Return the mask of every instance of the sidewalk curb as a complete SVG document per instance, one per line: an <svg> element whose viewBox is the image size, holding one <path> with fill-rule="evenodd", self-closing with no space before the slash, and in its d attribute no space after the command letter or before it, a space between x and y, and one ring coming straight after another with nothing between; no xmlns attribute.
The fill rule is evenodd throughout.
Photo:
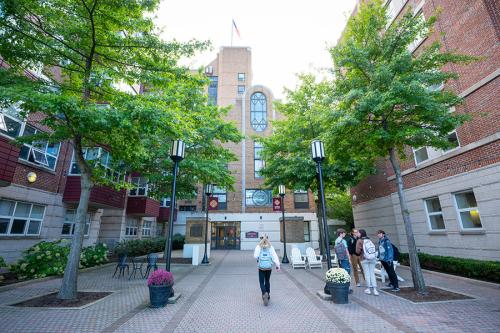
<svg viewBox="0 0 500 333"><path fill-rule="evenodd" d="M11 284L3 286L0 287L0 292L8 291L20 287L36 283L43 282L56 279L62 279L62 276L49 276L43 278L26 280ZM79 274L81 273L88 272L116 264L115 262L111 262L103 265L95 266L82 269L79 270Z"/></svg>
<svg viewBox="0 0 500 333"><path fill-rule="evenodd" d="M425 269L422 269L423 272L428 274L435 275L443 277L452 278L458 279L475 285L488 287L499 288L500 288L500 284L499 284L492 282L485 281L473 279L456 275L439 272L434 271ZM405 269L409 271L410 267L405 265L401 265L398 267Z"/></svg>

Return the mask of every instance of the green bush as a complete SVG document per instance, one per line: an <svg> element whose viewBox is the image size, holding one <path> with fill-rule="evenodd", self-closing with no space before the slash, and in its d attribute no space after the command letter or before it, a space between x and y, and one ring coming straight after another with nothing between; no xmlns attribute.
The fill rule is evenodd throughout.
<svg viewBox="0 0 500 333"><path fill-rule="evenodd" d="M500 283L500 262L496 261L486 261L453 257L432 255L423 253L419 253L418 256L422 268L442 272L474 279L476 279ZM409 265L408 253L400 253L400 263L407 265Z"/></svg>
<svg viewBox="0 0 500 333"><path fill-rule="evenodd" d="M183 249L184 244L185 240L185 236L178 233L173 235L172 248L174 250Z"/></svg>
<svg viewBox="0 0 500 333"><path fill-rule="evenodd" d="M15 264L11 266L19 279L36 278L41 278L54 275L63 275L70 249L70 240L59 240L51 242L43 241L38 243L24 251L24 257ZM82 249L80 267L91 267L108 261L106 256L107 250L105 245L99 244L95 246L86 247Z"/></svg>
<svg viewBox="0 0 500 333"><path fill-rule="evenodd" d="M0 257L0 267L7 267L7 265L3 257L1 255Z"/></svg>
<svg viewBox="0 0 500 333"><path fill-rule="evenodd" d="M120 242L115 246L114 253L120 255L125 253L129 256L139 256L144 255L149 253L160 252L164 252L165 243L165 239L160 237L156 238L150 238L129 240L125 240Z"/></svg>

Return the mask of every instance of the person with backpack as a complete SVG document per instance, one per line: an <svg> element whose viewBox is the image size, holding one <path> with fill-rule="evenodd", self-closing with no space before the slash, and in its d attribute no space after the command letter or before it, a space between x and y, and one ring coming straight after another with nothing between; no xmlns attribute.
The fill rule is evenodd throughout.
<svg viewBox="0 0 500 333"><path fill-rule="evenodd" d="M358 269L360 269L362 274L363 280L364 278L364 272L360 262L360 258L356 253L356 245L357 241L360 237L359 231L357 229L353 228L351 232L350 237L347 239L348 249L350 256L352 268L353 273L355 282L357 286L357 287L361 287L361 283L360 282Z"/></svg>
<svg viewBox="0 0 500 333"><path fill-rule="evenodd" d="M349 254L346 240L344 239L346 235L346 231L340 227L337 231L337 238L335 242L334 248L338 263L339 267L345 269L350 275L351 271L350 257ZM348 290L351 294L352 289Z"/></svg>
<svg viewBox="0 0 500 333"><path fill-rule="evenodd" d="M398 284L398 280L394 268L393 264L394 258L394 249L392 243L383 230L378 230L377 235L379 239L379 259L381 263L388 275L390 282L388 286L392 287L392 291L396 292L400 291Z"/></svg>
<svg viewBox="0 0 500 333"><path fill-rule="evenodd" d="M373 295L378 296L377 285L375 274L375 266L377 257L376 248L372 241L367 236L365 229L358 229L361 237L357 242L356 247L356 252L360 257L361 264L363 268L366 283L368 288L363 291L367 294L372 294L371 289L373 289Z"/></svg>
<svg viewBox="0 0 500 333"><path fill-rule="evenodd" d="M262 236L261 240L254 250L254 258L257 259L258 265L258 270L260 287L262 294L262 298L265 306L267 306L269 302L270 296L270 278L272 270L273 262L275 265L277 271L280 271L280 262L274 248L269 241L267 235L263 237Z"/></svg>

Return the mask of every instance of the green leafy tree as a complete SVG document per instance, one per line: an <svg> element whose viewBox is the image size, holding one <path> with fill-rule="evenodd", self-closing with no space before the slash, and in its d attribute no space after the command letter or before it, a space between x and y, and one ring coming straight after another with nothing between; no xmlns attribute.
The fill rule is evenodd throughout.
<svg viewBox="0 0 500 333"><path fill-rule="evenodd" d="M413 16L411 10L400 19L394 22L388 28L388 16L385 7L380 0L361 3L358 14L350 18L343 37L337 46L331 49L331 53L335 68L335 92L338 103L336 109L325 116L325 121L333 125L326 138L331 144L335 143L336 156L363 156L368 160L388 156L396 176L397 190L406 233L413 281L416 290L421 293L425 293L425 284L418 259L409 212L405 197L399 159L404 157L405 147L431 146L438 148L446 148L450 146L446 135L466 120L464 115L450 112L450 108L460 103L461 99L449 90L435 90L430 88L457 77L455 73L440 70L448 63L463 63L471 61L470 57L445 52L441 52L439 42L434 42L420 52L413 54L409 51L409 46L415 39L425 37L431 33L436 16L425 21Z"/></svg>
<svg viewBox="0 0 500 333"><path fill-rule="evenodd" d="M348 190L340 191L336 190L331 198L327 198L326 202L327 206L327 213L328 217L339 220L344 221L349 228L354 228L354 220L352 208L352 203L350 194Z"/></svg>
<svg viewBox="0 0 500 333"><path fill-rule="evenodd" d="M0 103L4 106L15 104L22 109L21 116L25 118L36 113L40 114L38 125L50 130L18 141L43 140L50 142L69 141L73 147L75 159L81 174L81 194L77 209L75 230L67 265L58 298L75 299L77 290L77 275L83 238L84 219L88 208L90 192L94 184L106 184L118 187L127 185L122 181L111 181L98 156L85 159L84 147L105 147L113 156L113 168L123 173L132 170L154 175L160 172L167 174L163 165L167 159L171 139L184 139L201 156L212 158L215 164L198 164L196 174L201 177L204 170L210 170L210 176L214 175L214 165L219 166L230 154L220 148L211 153L211 140L229 140L237 136L230 124L219 124L224 111L203 106L205 78L177 65L178 60L206 48L208 43L195 41L184 43L163 41L153 23L151 14L158 8L159 0L140 1L122 0L0 0L0 54L9 65L9 69L0 71ZM199 125L204 123L221 127L232 133L227 136L198 129ZM144 83L152 89L147 94L138 94L139 86ZM26 77L26 69L38 72L37 78ZM196 147L193 142L204 139L208 140L203 147ZM225 181L230 181L230 175L223 172ZM188 107L195 107L193 113Z"/></svg>

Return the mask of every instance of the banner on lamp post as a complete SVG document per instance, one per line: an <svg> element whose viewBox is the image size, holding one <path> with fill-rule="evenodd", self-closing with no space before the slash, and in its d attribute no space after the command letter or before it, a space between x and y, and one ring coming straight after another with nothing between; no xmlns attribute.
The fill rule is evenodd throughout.
<svg viewBox="0 0 500 333"><path fill-rule="evenodd" d="M281 206L282 202L280 197L274 197L273 200L273 211L280 211L282 210Z"/></svg>
<svg viewBox="0 0 500 333"><path fill-rule="evenodd" d="M210 197L209 201L208 202L208 209L211 210L217 210L218 208L218 197Z"/></svg>

